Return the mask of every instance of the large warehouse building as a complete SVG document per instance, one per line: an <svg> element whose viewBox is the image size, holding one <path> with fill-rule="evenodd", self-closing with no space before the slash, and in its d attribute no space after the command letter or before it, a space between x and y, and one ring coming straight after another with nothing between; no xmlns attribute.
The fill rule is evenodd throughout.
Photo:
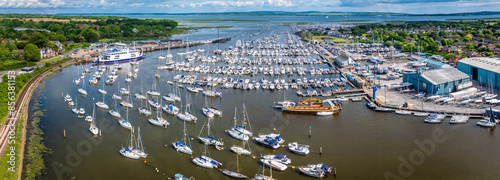
<svg viewBox="0 0 500 180"><path fill-rule="evenodd" d="M466 74L454 68L447 68L445 69L436 69L430 70L414 73L408 73L404 74L403 79L404 82L408 82L413 84L413 88L419 91L425 91L427 95L442 95L458 91L466 88L472 86L470 77Z"/></svg>
<svg viewBox="0 0 500 180"><path fill-rule="evenodd" d="M472 77L473 80L477 80L480 83L490 86L492 86L497 89L500 89L500 58L481 58L475 57L473 58L469 58L463 59L458 61L457 67L460 71L465 73Z"/></svg>

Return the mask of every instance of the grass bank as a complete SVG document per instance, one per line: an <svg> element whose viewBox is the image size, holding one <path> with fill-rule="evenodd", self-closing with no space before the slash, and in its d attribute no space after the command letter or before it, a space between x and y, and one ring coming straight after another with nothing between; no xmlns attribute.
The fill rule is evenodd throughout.
<svg viewBox="0 0 500 180"><path fill-rule="evenodd" d="M312 40L310 39L306 36L306 40L311 41L328 42L341 43L345 43L350 41L348 40L339 38L330 36L313 36Z"/></svg>

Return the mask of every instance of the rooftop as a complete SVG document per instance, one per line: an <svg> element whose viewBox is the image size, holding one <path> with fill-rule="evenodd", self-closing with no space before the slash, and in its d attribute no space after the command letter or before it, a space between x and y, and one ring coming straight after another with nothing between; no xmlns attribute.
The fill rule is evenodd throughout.
<svg viewBox="0 0 500 180"><path fill-rule="evenodd" d="M438 69L423 71L421 75L424 78L430 82L436 85L458 80L469 78L469 76L455 68L448 68L446 69Z"/></svg>
<svg viewBox="0 0 500 180"><path fill-rule="evenodd" d="M500 58L495 58L477 57L474 57L470 58L466 58L459 61L458 62L458 63L462 63L489 71L497 73L500 73Z"/></svg>
<svg viewBox="0 0 500 180"><path fill-rule="evenodd" d="M437 61L424 58L422 58L417 61L422 62L424 62L438 66L442 67L447 64Z"/></svg>

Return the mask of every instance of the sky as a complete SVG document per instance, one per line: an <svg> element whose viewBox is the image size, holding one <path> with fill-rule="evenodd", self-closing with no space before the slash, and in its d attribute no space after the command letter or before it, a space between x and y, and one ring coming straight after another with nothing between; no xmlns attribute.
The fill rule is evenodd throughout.
<svg viewBox="0 0 500 180"><path fill-rule="evenodd" d="M0 0L0 13L56 14L59 13L192 13L215 12L237 12L260 11L288 11L292 12L309 11L338 12L385 12L419 14L455 13L466 12L491 11L500 11L500 0Z"/></svg>

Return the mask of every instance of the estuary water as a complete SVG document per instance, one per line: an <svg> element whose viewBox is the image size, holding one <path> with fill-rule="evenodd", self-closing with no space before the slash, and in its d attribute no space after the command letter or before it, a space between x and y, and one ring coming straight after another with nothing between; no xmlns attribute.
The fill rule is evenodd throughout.
<svg viewBox="0 0 500 180"><path fill-rule="evenodd" d="M223 163L222 168L236 170L236 156L228 149L234 144L241 145L241 141L233 139L225 131L233 120L234 108L238 107L238 115L245 103L254 135L261 133L280 133L287 143L294 142L311 145L311 152L308 156L297 155L289 152L286 147L275 150L270 150L250 141L250 148L255 159L250 156L239 156L240 172L252 178L260 170L259 155L264 154L284 154L292 159L292 167L316 163L323 163L337 168L337 177L325 177L325 179L498 179L500 163L500 136L496 129L487 129L476 126L474 118L465 124L450 125L447 118L443 124L427 124L419 117L397 115L392 113L378 113L366 108L365 102L345 102L340 113L336 115L323 117L309 115L287 114L272 108L273 102L280 101L285 97L296 102L300 99L292 89L279 91L222 89L218 85L217 90L222 92L222 98L206 98L200 93L194 94L180 88L183 105L187 94L192 98L194 113L198 118L197 123L187 123L188 134L190 138L194 156L202 155L205 147L195 139L198 135L206 136L207 130L204 124L207 120L199 109L207 102L223 111L223 117L211 119L211 135L222 138L225 144L224 149L219 151L212 147L208 148L211 157ZM154 126L148 123L148 118L134 110L129 113L133 127L140 126L144 143L148 154L147 159L133 160L125 158L119 154L120 148L126 144L131 132L121 127L115 118L111 117L106 110L96 109L96 124L102 131L102 136L91 136L88 130L89 124L83 119L73 114L70 107L63 101L61 95L70 94L77 105L85 108L87 115L91 115L94 102L102 101L103 97L97 90L102 87L102 79L97 86L88 84L88 74L83 82L89 96L83 97L76 92L79 87L72 85L72 80L80 76L82 71L92 64L80 64L62 69L44 80L33 97L40 99L46 112L41 122L45 133L44 137L47 145L54 152L45 158L47 172L42 179L152 179L166 179L177 173L200 180L207 179L229 179L216 169L205 169L192 164L190 156L176 152L170 143L182 139L183 122L175 117L161 113L163 117L171 124L167 129ZM139 61L138 77L132 81L129 87L132 94L150 90L155 83L162 95L172 92L173 87L164 81L171 81L176 74L185 74L197 75L198 79L208 74L201 74L160 70L160 79L156 80L154 76L156 67L165 62L156 60L158 55L167 51L147 52L145 59ZM215 49L226 49L238 40L246 40L289 31L288 27L272 24L261 25L260 22L236 22L242 24L232 28L222 29L219 33L221 37L234 37L231 41L224 44L211 44L195 47L191 49L205 49L208 54ZM186 35L177 35L172 38L187 38L191 41L211 39L217 37L217 29L203 29ZM118 89L125 87L125 79L132 66L128 63L124 63L117 82L111 86L104 86L109 94L117 93ZM289 167L285 172L272 171L275 179L313 179L301 174L296 168ZM117 105L123 117L127 114L110 96L106 96L105 102L114 110ZM271 18L270 22L301 22L301 19L279 20L280 16ZM145 102L132 98L133 107L146 106ZM175 54L186 49L172 49L175 61L184 61ZM263 75L253 77L240 76L235 78L261 79ZM153 16L143 17L133 16L140 18L168 18L165 16ZM317 77L337 78L336 74ZM328 68L324 63L313 67ZM248 35L260 32L262 34L252 37ZM211 66L223 66L223 63L211 64ZM289 79L299 77L294 75L284 78ZM267 76L268 81L276 78ZM67 138L62 137L65 129ZM152 110L154 118L156 111ZM309 128L312 132L309 138ZM313 66L305 65L308 69Z"/></svg>

